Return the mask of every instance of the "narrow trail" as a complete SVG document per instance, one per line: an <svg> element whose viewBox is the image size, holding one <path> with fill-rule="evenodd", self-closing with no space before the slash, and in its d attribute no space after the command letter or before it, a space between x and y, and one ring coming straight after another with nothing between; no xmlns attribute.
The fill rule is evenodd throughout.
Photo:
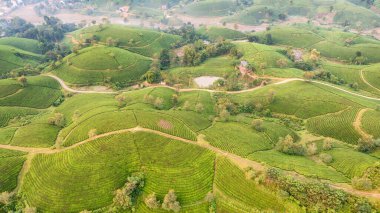
<svg viewBox="0 0 380 213"><path fill-rule="evenodd" d="M13 193L17 194L19 191L24 181L25 176L30 169L31 167L31 163L35 155L36 154L32 152L28 154L21 170L18 176L17 183L17 185L13 192Z"/></svg>
<svg viewBox="0 0 380 213"><path fill-rule="evenodd" d="M90 94L117 94L117 92L106 91L102 91L84 90L77 90L69 87L63 80L56 76L51 74L44 74L44 76L46 76L50 77L54 79L60 84L63 89L69 92L75 93Z"/></svg>
<svg viewBox="0 0 380 213"><path fill-rule="evenodd" d="M24 179L30 168L33 157L37 154L52 154L61 152L73 149L77 147L95 140L104 137L126 133L146 132L162 136L163 137L179 141L198 146L202 147L211 151L219 155L226 157L230 160L236 165L242 169L249 167L259 171L265 171L266 167L259 163L222 150L211 145L206 141L204 139L202 135L198 136L197 141L193 141L158 131L137 126L137 127L128 129L124 129L106 133L102 134L96 136L75 144L71 146L59 149L39 148L20 147L5 145L0 145L0 149L5 149L21 151L28 152L27 160L25 162L22 168L18 177L18 184L14 192L18 192L22 184ZM353 189L350 185L334 184L330 184L332 187L343 190L349 193L361 196L372 198L380 199L380 193L376 192L366 192L360 191Z"/></svg>
<svg viewBox="0 0 380 213"><path fill-rule="evenodd" d="M361 126L362 122L361 123L362 119L362 118L365 112L366 112L371 109L366 108L365 109L361 109L357 114L355 118L355 121L353 122L353 126L356 131L364 138L372 137L371 135L367 133L362 129L362 124Z"/></svg>
<svg viewBox="0 0 380 213"><path fill-rule="evenodd" d="M83 90L77 90L69 87L63 80L56 76L51 74L44 74L44 76L47 76L52 78L58 81L64 90L66 90L73 93L96 94L118 94L118 92L109 91L105 91ZM266 86L260 86L253 88L244 90L236 91L222 91L218 90L202 89L195 88L181 89L178 90L180 92L203 91L214 93L215 93L238 94L255 91L265 87ZM314 83L322 85L333 88L352 95L371 100L380 101L380 98L376 98L363 95L353 92L344 89L330 84L318 81L311 81L309 82ZM284 78L282 81L271 84L272 85L279 85L284 84L295 81L306 81L306 80L298 78ZM168 86L162 85L154 85L150 87L152 88L156 88L161 87L169 88L175 90L177 90L176 88ZM280 79L276 78L274 79L278 80ZM124 91L118 91L121 92L126 92Z"/></svg>
<svg viewBox="0 0 380 213"><path fill-rule="evenodd" d="M372 88L380 92L380 89L374 86L367 81L364 76L364 70L360 70L360 76L364 83L366 84Z"/></svg>

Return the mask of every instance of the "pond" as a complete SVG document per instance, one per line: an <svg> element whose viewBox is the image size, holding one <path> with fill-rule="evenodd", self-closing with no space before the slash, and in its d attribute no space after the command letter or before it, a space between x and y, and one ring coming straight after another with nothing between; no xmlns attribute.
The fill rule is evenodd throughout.
<svg viewBox="0 0 380 213"><path fill-rule="evenodd" d="M208 88L214 84L217 80L222 79L221 77L209 76L200 76L202 77L198 77L194 79L195 84L196 83L198 87L203 88Z"/></svg>

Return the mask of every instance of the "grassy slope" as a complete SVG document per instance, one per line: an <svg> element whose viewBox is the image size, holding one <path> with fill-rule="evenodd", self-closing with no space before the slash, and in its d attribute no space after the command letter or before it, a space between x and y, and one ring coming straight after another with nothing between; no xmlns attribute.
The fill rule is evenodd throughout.
<svg viewBox="0 0 380 213"><path fill-rule="evenodd" d="M131 172L140 171L145 172L146 182L144 193L156 192L161 199L167 191L172 188L176 190L179 200L184 206L196 203L204 198L207 192L212 190L213 164L214 155L196 146L189 145L145 133L134 133L114 136L97 140L81 146L76 149L52 155L38 155L33 161L31 170L26 176L22 191L29 203L45 211L78 211L103 207L112 203L113 191L122 186ZM43 172L49 167L49 173ZM106 165L104 159L108 159Z"/></svg>
<svg viewBox="0 0 380 213"><path fill-rule="evenodd" d="M72 54L63 59L63 63L55 70L53 72L58 76L70 83L77 84L88 84L101 83L107 80L114 82L130 82L138 80L150 67L151 60L143 56L129 52L129 51L113 47L96 46L83 49L77 54Z"/></svg>
<svg viewBox="0 0 380 213"><path fill-rule="evenodd" d="M76 39L80 39L91 38L94 34L100 38L100 42L105 43L108 38L118 39L121 47L126 49L132 52L146 56L151 57L156 54L159 54L162 49L166 49L170 48L172 44L176 43L180 38L177 36L162 33L152 30L130 27L119 25L106 25L102 29L98 26L94 26L79 30L72 33L72 34Z"/></svg>
<svg viewBox="0 0 380 213"><path fill-rule="evenodd" d="M0 74L5 74L9 72L13 69L19 68L22 67L27 64L36 64L40 61L41 61L42 57L41 55L23 50L12 46L4 45L0 45Z"/></svg>
<svg viewBox="0 0 380 213"><path fill-rule="evenodd" d="M42 109L51 106L53 102L57 100L61 94L59 83L49 77L37 76L35 77L27 77L27 86L19 91L7 96L0 99L0 106L11 106L26 107ZM15 80L13 84L19 84Z"/></svg>
<svg viewBox="0 0 380 213"><path fill-rule="evenodd" d="M222 38L232 40L242 40L247 38L247 36L246 34L239 31L234 30L226 28L214 27L202 27L198 29L198 32L204 35L208 36L209 39L214 41L220 38Z"/></svg>
<svg viewBox="0 0 380 213"><path fill-rule="evenodd" d="M15 151L6 150L0 149L0 172L1 170L0 177L0 192L9 191L9 192L14 189L17 185L17 181L18 175L23 165L24 159L25 161L24 153Z"/></svg>
<svg viewBox="0 0 380 213"><path fill-rule="evenodd" d="M373 63L376 62L380 62L379 52L380 42L372 38L365 36L360 36L356 34L333 29L330 30L315 28L308 26L301 25L297 26L288 26L274 27L270 30L265 32L254 33L262 39L263 41L265 34L271 34L275 44L284 45L300 48L314 48L321 52L321 55L329 58L333 58L346 61L350 61L355 55L357 51L362 51L363 56L367 57L369 62ZM345 41L351 40L353 44L346 45Z"/></svg>
<svg viewBox="0 0 380 213"><path fill-rule="evenodd" d="M6 45L15 47L26 51L38 54L40 54L42 53L42 49L38 41L36 40L24 38L12 37L2 37L4 38L0 38L0 45Z"/></svg>

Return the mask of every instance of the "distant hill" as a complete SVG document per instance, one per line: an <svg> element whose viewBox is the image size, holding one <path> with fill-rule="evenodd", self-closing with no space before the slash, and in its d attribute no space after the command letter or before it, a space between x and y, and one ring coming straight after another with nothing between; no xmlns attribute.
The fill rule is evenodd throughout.
<svg viewBox="0 0 380 213"><path fill-rule="evenodd" d="M77 84L91 84L111 82L132 82L138 80L150 67L151 59L135 53L130 52L130 51L114 47L97 46L82 49L76 54L74 53L64 58L63 61L53 72L58 76L70 83Z"/></svg>
<svg viewBox="0 0 380 213"><path fill-rule="evenodd" d="M159 53L163 49L167 49L180 40L180 37L178 36L167 34L153 30L144 29L132 27L128 27L120 25L106 25L102 27L98 26L93 26L76 31L70 34L72 37L69 42L74 43L78 42L82 42L86 39L91 39L96 38L102 43L106 42L108 38L117 39L118 43L117 47L123 48L132 52L140 54L149 57Z"/></svg>

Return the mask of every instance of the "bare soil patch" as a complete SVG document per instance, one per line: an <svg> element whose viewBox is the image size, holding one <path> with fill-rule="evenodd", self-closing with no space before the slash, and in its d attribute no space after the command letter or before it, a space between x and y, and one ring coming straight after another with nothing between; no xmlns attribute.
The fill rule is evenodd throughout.
<svg viewBox="0 0 380 213"><path fill-rule="evenodd" d="M173 125L168 121L162 119L158 121L158 126L164 129L169 130L173 128Z"/></svg>

